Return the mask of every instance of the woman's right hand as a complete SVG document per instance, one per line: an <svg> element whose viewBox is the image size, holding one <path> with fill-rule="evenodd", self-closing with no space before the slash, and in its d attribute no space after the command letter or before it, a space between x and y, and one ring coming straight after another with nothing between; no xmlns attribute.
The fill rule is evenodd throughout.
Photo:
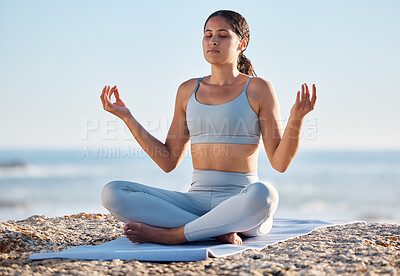
<svg viewBox="0 0 400 276"><path fill-rule="evenodd" d="M116 85L110 89L110 86L105 86L100 97L103 105L104 110L105 110L115 115L123 120L128 117L131 116L131 113L124 102L120 97L118 89ZM112 104L111 99L112 94L114 94L116 101Z"/></svg>

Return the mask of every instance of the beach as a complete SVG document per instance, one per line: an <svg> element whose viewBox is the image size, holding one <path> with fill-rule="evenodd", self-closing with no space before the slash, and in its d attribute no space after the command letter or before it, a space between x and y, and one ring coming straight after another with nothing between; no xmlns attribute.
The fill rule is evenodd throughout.
<svg viewBox="0 0 400 276"><path fill-rule="evenodd" d="M288 172L280 174L261 164L269 164L265 156L260 157L259 178L274 184L280 195L280 202L275 217L279 218L360 221L366 222L318 229L309 234L266 247L262 251L248 250L228 257L208 259L204 261L161 263L131 260L93 261L53 259L32 262L28 259L31 254L42 252L55 252L81 245L99 245L121 237L123 223L117 221L101 206L100 193L106 183L113 180L127 180L178 191L185 191L190 187L192 166L189 156L185 157L179 167L167 175L154 165L152 160L144 155L124 156L95 155L83 156L81 151L2 151L0 155L0 190L0 275L51 275L60 274L81 275L253 275L372 275L377 274L396 275L400 274L400 211L398 197L400 189L400 152L364 152L350 151L338 152L320 151L300 152Z"/></svg>
<svg viewBox="0 0 400 276"><path fill-rule="evenodd" d="M309 234L268 246L261 251L255 250L247 250L241 253L221 258L210 258L204 261L192 262L173 262L167 263L145 262L133 260L125 261L117 259L110 261L95 261L55 259L36 261L32 261L28 259L31 254L42 252L54 252L81 245L98 245L115 239L121 236L123 223L106 214L97 214L82 213L60 217L32 216L21 221L11 220L0 223L0 275L54 275L58 274L81 275L155 275L160 274L173 275L338 275L358 274L363 275L398 275L400 271L400 225L387 223L368 223L360 222L317 229Z"/></svg>
<svg viewBox="0 0 400 276"><path fill-rule="evenodd" d="M152 159L143 153L121 148L110 154L110 150L102 153L92 149L88 151L71 150L65 151L56 150L52 151L39 150L25 151L0 151L0 221L19 220L38 214L53 217L77 213L108 213L101 203L101 191L105 184L114 180L132 181L159 188L184 192L188 191L191 185L193 168L190 156L186 156L174 171L166 173L159 168ZM272 169L265 153L260 153L258 173L260 180L271 183L278 191L280 200L275 216L283 218L359 221L400 224L400 202L398 198L400 191L400 151L382 151L378 152L368 151L300 151L288 170L282 174Z"/></svg>

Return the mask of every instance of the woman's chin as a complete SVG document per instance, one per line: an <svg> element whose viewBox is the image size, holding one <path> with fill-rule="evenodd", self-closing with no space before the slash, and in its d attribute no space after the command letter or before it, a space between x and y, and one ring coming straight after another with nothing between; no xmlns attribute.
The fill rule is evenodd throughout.
<svg viewBox="0 0 400 276"><path fill-rule="evenodd" d="M223 61L220 57L215 57L205 56L206 61L211 64L214 65L221 65L225 63L227 62L225 61L224 63L224 59Z"/></svg>

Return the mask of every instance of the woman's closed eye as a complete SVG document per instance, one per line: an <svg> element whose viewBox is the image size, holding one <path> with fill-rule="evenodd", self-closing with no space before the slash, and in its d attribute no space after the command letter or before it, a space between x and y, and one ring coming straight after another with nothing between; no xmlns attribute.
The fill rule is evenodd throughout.
<svg viewBox="0 0 400 276"><path fill-rule="evenodd" d="M222 34L220 35L218 35L218 37L223 38L227 38L228 36L229 35ZM212 35L210 34L206 34L203 36L208 37L212 37Z"/></svg>

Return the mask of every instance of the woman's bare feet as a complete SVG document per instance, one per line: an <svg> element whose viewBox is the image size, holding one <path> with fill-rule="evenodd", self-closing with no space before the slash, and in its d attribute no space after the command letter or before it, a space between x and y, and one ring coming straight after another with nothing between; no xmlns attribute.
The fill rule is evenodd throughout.
<svg viewBox="0 0 400 276"><path fill-rule="evenodd" d="M131 242L136 243L144 243L148 242L162 244L179 244L186 243L187 240L184 234L184 227L174 228L163 228L151 226L143 223L133 222L129 222L124 225L124 234ZM239 245L242 244L242 239L238 236L236 232L235 232L213 237L219 241L223 243L227 243Z"/></svg>
<svg viewBox="0 0 400 276"><path fill-rule="evenodd" d="M133 222L129 222L124 225L124 234L131 242L136 243L143 243L148 242L162 244L181 244L187 242L186 238L184 234L184 227L174 228L163 228L151 226L143 223Z"/></svg>
<svg viewBox="0 0 400 276"><path fill-rule="evenodd" d="M236 232L232 232L234 233L230 233L222 235L215 237L214 238L219 241L225 243L229 243L233 244L240 245L242 244L242 240L238 235Z"/></svg>

